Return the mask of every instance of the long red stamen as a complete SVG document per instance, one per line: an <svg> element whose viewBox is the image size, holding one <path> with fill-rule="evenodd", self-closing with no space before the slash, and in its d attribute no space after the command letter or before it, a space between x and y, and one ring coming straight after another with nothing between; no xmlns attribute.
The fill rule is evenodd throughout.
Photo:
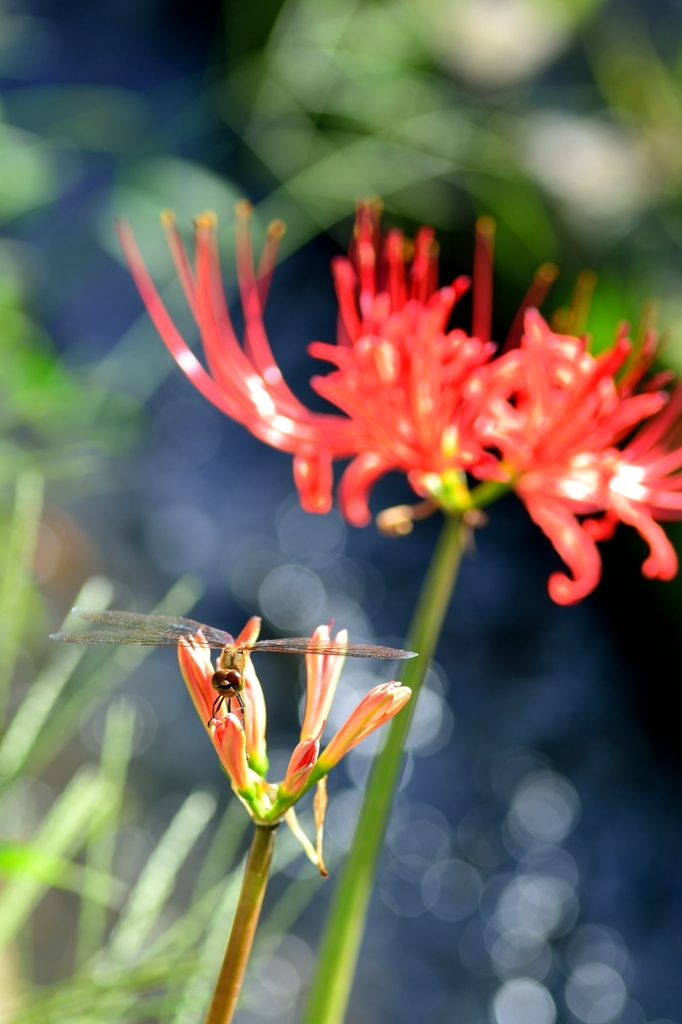
<svg viewBox="0 0 682 1024"><path fill-rule="evenodd" d="M236 246L238 271L245 321L244 351L266 384L273 398L277 399L282 410L302 421L312 421L313 417L308 409L299 402L284 382L270 345L262 318L262 301L260 295L260 280L254 275L253 266L250 224L252 210L250 204L243 201L236 206ZM276 227L271 241L266 243L261 261L265 260L266 272L272 275L279 240L285 231L282 221L275 222ZM218 303L228 317L222 282L219 291ZM216 247L214 264L220 275L218 254Z"/></svg>
<svg viewBox="0 0 682 1024"><path fill-rule="evenodd" d="M384 256L387 266L387 279L386 286L390 296L391 312L402 310L407 299L407 290L405 270L405 259L404 255L405 245L403 233L397 229L393 229L387 233L384 250Z"/></svg>
<svg viewBox="0 0 682 1024"><path fill-rule="evenodd" d="M361 335L362 330L356 304L356 296L357 279L355 271L350 261L344 257L337 257L332 260L331 265L339 307L339 312L343 322L350 344L356 342Z"/></svg>
<svg viewBox="0 0 682 1024"><path fill-rule="evenodd" d="M257 287L261 308L264 310L276 263L281 241L286 231L286 223L278 219L271 222L268 226L265 240L258 265L257 276Z"/></svg>
<svg viewBox="0 0 682 1024"><path fill-rule="evenodd" d="M474 256L472 335L485 342L491 339L492 318L493 268L494 239L496 224L490 216L483 216L478 219L476 226L476 238Z"/></svg>
<svg viewBox="0 0 682 1024"><path fill-rule="evenodd" d="M425 304L434 289L434 280L437 276L437 259L439 250L434 237L434 230L429 227L421 227L417 233L415 240L415 251L410 276L410 298Z"/></svg>
<svg viewBox="0 0 682 1024"><path fill-rule="evenodd" d="M174 213L170 210L164 210L161 215L161 222L171 254L186 300L195 319L197 315L196 310L196 283L189 259L175 222Z"/></svg>
<svg viewBox="0 0 682 1024"><path fill-rule="evenodd" d="M376 292L376 255L373 245L368 240L359 240L357 247L357 261L360 283L359 305L363 323L363 331L370 331L374 307L374 300Z"/></svg>
<svg viewBox="0 0 682 1024"><path fill-rule="evenodd" d="M580 337L586 329L593 293L597 282L597 276L593 271L585 270L578 275L572 298L567 320L564 329L564 333Z"/></svg>
<svg viewBox="0 0 682 1024"><path fill-rule="evenodd" d="M550 262L540 266L536 272L532 282L515 316L503 347L502 354L518 347L522 337L525 313L530 308L540 308L552 284L556 279L559 273L558 267Z"/></svg>
<svg viewBox="0 0 682 1024"><path fill-rule="evenodd" d="M242 384L254 371L237 340L226 303L222 286L215 242L216 215L208 211L195 219L195 255L197 279L197 306L199 321L202 326L202 342L211 373L220 381L225 390L233 393L239 401L244 397Z"/></svg>
<svg viewBox="0 0 682 1024"><path fill-rule="evenodd" d="M244 412L233 396L225 393L209 375L179 333L163 304L145 266L129 225L123 221L118 221L117 226L118 236L128 264L140 294L152 320L164 342L180 367L201 393L215 406L239 422L244 423Z"/></svg>

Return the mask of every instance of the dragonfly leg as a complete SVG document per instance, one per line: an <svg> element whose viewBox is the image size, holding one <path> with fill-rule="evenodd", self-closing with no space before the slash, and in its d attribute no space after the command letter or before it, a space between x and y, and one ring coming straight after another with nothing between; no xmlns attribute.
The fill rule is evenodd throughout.
<svg viewBox="0 0 682 1024"><path fill-rule="evenodd" d="M242 724L245 729L245 722L246 714L245 703L243 699L242 694L238 691L235 695L237 701L242 713ZM247 751L246 756L247 762L249 759L249 755Z"/></svg>
<svg viewBox="0 0 682 1024"><path fill-rule="evenodd" d="M224 698L220 695L218 695L215 700L213 704L212 711L212 716L207 725L210 728L212 722L216 719L218 710L220 705Z"/></svg>

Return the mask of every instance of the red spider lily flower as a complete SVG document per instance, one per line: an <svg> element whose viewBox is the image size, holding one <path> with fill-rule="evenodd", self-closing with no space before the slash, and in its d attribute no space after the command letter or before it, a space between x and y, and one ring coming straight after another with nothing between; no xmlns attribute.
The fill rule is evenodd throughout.
<svg viewBox="0 0 682 1024"><path fill-rule="evenodd" d="M475 426L482 443L493 445L502 455L496 478L510 481L533 519L547 535L573 574L554 573L549 580L549 593L558 604L571 604L592 591L601 577L601 559L594 541L608 539L619 520L635 526L652 550L643 567L644 575L668 580L677 572L677 557L657 519L682 518L682 475L669 475L682 466L680 425L682 394L678 389L669 403L667 392L654 389L668 378L653 378L643 392L633 393L656 355L656 333L650 330L636 353L623 326L613 346L596 357L586 351L586 339L553 333L536 309L527 311L521 346L500 358L487 369L487 396ZM622 451L617 446L640 422L653 417ZM593 516L604 512L603 518L578 520L577 515Z"/></svg>
<svg viewBox="0 0 682 1024"><path fill-rule="evenodd" d="M403 470L418 493L426 497L426 480L483 468L493 476L496 459L479 444L472 427L482 397L475 371L486 364L496 348L490 341L492 281L492 221L480 219L474 265L473 337L447 327L455 303L470 288L470 278L460 276L449 287L437 287L438 249L432 228L421 228L412 245L397 228L380 238L378 203L366 202L359 206L350 256L334 259L332 268L339 305L337 345L315 342L308 349L313 356L332 362L338 369L311 382L314 389L342 410L345 415L318 415L305 408L287 387L274 360L263 323L263 311L282 226L278 221L270 228L258 271L254 271L249 230L249 204L238 203L236 235L237 267L245 327L243 347L238 341L226 307L217 252L215 214L202 214L195 222L196 262L193 271L170 213L162 218L182 287L201 334L208 373L181 338L150 279L128 225L118 227L122 246L141 296L160 334L182 370L207 399L267 443L294 455L294 475L303 508L311 512L328 512L332 499L332 460L353 457L339 484L339 505L348 522L363 526L369 521L368 496L375 481L390 470Z"/></svg>
<svg viewBox="0 0 682 1024"><path fill-rule="evenodd" d="M338 763L340 759L370 734L399 712L412 695L412 690L393 681L375 686L361 701L325 748L318 761L318 769L326 773Z"/></svg>
<svg viewBox="0 0 682 1024"><path fill-rule="evenodd" d="M320 735L325 724L343 666L345 660L344 656L332 655L306 654L306 665L307 683L305 713L301 731L301 740L303 741ZM314 630L312 637L326 643L331 639L330 626L321 625ZM335 642L346 643L348 639L347 629L336 633Z"/></svg>
<svg viewBox="0 0 682 1024"><path fill-rule="evenodd" d="M677 425L682 416L677 399L667 409L661 376L640 386L656 354L656 332L648 331L635 351L622 330L611 348L596 357L587 352L586 338L553 332L532 305L540 303L558 272L550 263L540 268L512 326L501 357L492 362L491 324L493 223L486 217L479 220L475 253L472 336L446 327L454 305L471 284L468 278L458 277L450 287L437 288L437 245L431 228L421 228L412 245L395 229L380 237L378 203L366 202L359 206L350 256L334 259L332 266L339 307L337 345L312 343L310 354L334 363L336 370L311 382L317 392L340 408L346 416L313 414L288 390L274 361L263 324L263 311L283 225L271 225L257 272L251 255L248 203L237 208L237 264L245 327L243 348L238 342L226 308L217 256L215 215L205 214L196 220L196 267L193 271L170 214L162 218L182 286L199 327L208 366L208 373L180 337L151 282L128 227L121 226L121 241L139 289L158 330L184 372L208 399L265 441L294 455L294 474L304 509L323 513L331 507L332 460L352 457L339 485L339 502L345 519L358 526L369 522L368 495L377 478L392 469L402 470L424 502L387 511L378 525L394 535L409 532L414 521L438 507L469 515L474 502L464 475L513 487L571 570L572 578L559 572L549 579L550 596L563 605L577 601L596 587L602 566L595 541L606 538L619 520L634 525L652 549L642 568L646 575L667 579L676 572L676 556L657 520L681 517ZM336 683L314 688L321 706L309 702L304 740L316 736ZM584 316L595 278L589 273L579 277L573 331ZM655 418L623 451L619 447L639 424ZM499 494L493 489L475 498L482 505Z"/></svg>

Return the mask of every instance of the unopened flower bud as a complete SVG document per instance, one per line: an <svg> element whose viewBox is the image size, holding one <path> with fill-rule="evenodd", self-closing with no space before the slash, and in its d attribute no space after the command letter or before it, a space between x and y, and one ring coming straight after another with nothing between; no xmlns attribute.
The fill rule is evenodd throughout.
<svg viewBox="0 0 682 1024"><path fill-rule="evenodd" d="M268 763L266 748L266 707L262 688L248 653L247 653L243 671L244 687L242 694L245 705L244 726L250 767L263 777L267 773ZM235 644L253 644L258 638L262 619L254 615L247 623L235 640Z"/></svg>
<svg viewBox="0 0 682 1024"><path fill-rule="evenodd" d="M345 660L345 655L327 655L308 653L306 657L306 665L307 681L305 714L300 736L302 740L320 735L328 714ZM311 639L311 646L316 640L327 644L330 640L330 626L321 625L314 630ZM341 630L334 639L338 643L342 645L348 642L348 630Z"/></svg>
<svg viewBox="0 0 682 1024"><path fill-rule="evenodd" d="M247 748L250 767L263 776L267 773L268 763L266 748L266 707L262 688L248 654L243 672L244 686L242 693L245 705L244 721Z"/></svg>
<svg viewBox="0 0 682 1024"><path fill-rule="evenodd" d="M318 761L318 774L322 771L327 772L338 763L340 759L361 741L400 711L410 698L411 689L394 682L389 682L374 687L362 700L325 748Z"/></svg>
<svg viewBox="0 0 682 1024"><path fill-rule="evenodd" d="M216 697L216 693L211 684L214 671L210 655L210 649L199 632L195 637L181 639L178 644L178 656L181 672L199 716L205 724L212 718L212 709Z"/></svg>
<svg viewBox="0 0 682 1024"><path fill-rule="evenodd" d="M212 720L210 730L215 747L226 770L236 789L242 793L251 789L251 783L247 760L246 738L242 725L236 715L229 714Z"/></svg>
<svg viewBox="0 0 682 1024"><path fill-rule="evenodd" d="M319 735L301 741L295 748L289 763L285 777L280 787L280 794L287 798L297 797L301 794L312 771L317 761L319 750Z"/></svg>

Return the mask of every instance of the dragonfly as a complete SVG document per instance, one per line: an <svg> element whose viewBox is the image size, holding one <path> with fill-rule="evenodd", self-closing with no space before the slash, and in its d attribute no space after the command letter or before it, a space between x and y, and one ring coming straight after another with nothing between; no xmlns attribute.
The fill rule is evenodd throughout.
<svg viewBox="0 0 682 1024"><path fill-rule="evenodd" d="M377 645L342 642L332 640L324 641L318 637L299 637L257 641L249 643L237 643L232 635L225 631L187 618L111 610L102 611L74 608L71 612L84 620L111 628L81 632L60 632L50 635L50 639L72 643L121 644L174 647L184 641L193 640L220 651L215 672L212 677L212 686L217 694L212 713L214 717L221 703L225 702L229 715L232 699L236 701L243 715L245 710L242 694L245 685L244 672L247 657L251 652L332 655L391 660L417 657L415 652Z"/></svg>

